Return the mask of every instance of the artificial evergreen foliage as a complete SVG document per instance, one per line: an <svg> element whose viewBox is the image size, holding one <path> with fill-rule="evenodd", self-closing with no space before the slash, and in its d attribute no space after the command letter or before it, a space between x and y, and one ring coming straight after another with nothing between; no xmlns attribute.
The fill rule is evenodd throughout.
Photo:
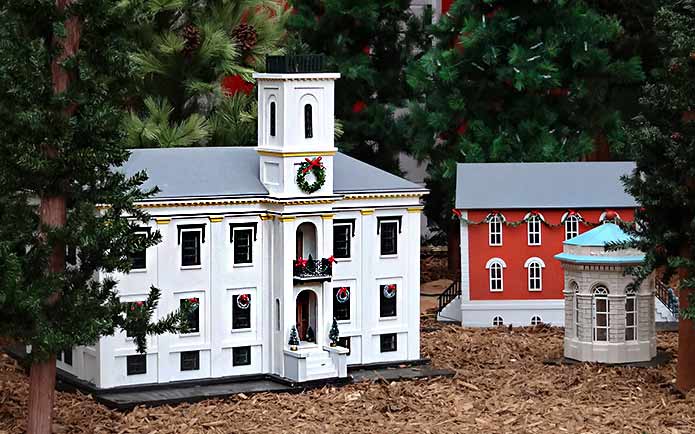
<svg viewBox="0 0 695 434"><path fill-rule="evenodd" d="M321 53L326 55L325 71L341 73L341 79L336 82L335 95L335 115L343 124L343 133L337 143L339 147L359 159L393 172L398 172L398 154L404 147L403 135L396 125L393 113L400 107L405 106L410 94L405 81L405 66L408 59L419 54L428 40L423 29L422 21L413 15L410 9L410 0L289 0L294 12L288 20L292 50L300 54Z"/></svg>
<svg viewBox="0 0 695 434"><path fill-rule="evenodd" d="M331 342L332 346L334 346L338 345L339 337L340 339L340 334L337 321L335 317L333 320L331 327L329 331L329 339Z"/></svg>
<svg viewBox="0 0 695 434"><path fill-rule="evenodd" d="M445 230L451 218L457 162L566 161L577 160L592 151L596 138L614 144L620 142L620 115L606 100L609 89L644 79L638 58L620 59L614 57L608 48L622 32L619 21L599 14L579 0L458 0L433 28L435 43L431 50L408 67L408 82L421 98L410 105L410 114L402 126L409 131L410 150L415 157L428 162L427 186L432 190L425 210L432 223Z"/></svg>
<svg viewBox="0 0 695 434"><path fill-rule="evenodd" d="M294 324L291 328L290 333L288 344L292 347L297 347L300 343L300 342L297 329L295 325Z"/></svg>
<svg viewBox="0 0 695 434"><path fill-rule="evenodd" d="M133 55L139 77L136 95L129 101L133 114L127 121L130 147L217 146L255 145L256 113L256 98L250 91L253 87L253 72L263 70L265 55L278 53L284 34L284 23L287 13L282 3L274 0L164 0L155 2L144 2L145 11L133 29L140 37L140 47ZM127 0L131 5L144 0Z"/></svg>

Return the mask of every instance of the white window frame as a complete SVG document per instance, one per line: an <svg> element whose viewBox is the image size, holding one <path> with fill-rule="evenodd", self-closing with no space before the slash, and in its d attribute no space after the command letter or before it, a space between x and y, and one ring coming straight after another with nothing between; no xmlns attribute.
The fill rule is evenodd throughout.
<svg viewBox="0 0 695 434"><path fill-rule="evenodd" d="M579 235L579 228L580 218L575 214L573 215L568 215L564 222L565 236L565 240L568 240Z"/></svg>
<svg viewBox="0 0 695 434"><path fill-rule="evenodd" d="M602 285L598 285L592 290L593 306L593 342L603 342L607 343L610 342L610 301L608 297L609 292L606 286ZM598 311L597 306L597 298L605 298L606 311ZM606 319L606 326L599 326L597 319L599 315L605 315ZM605 330L605 340L597 340L598 330Z"/></svg>
<svg viewBox="0 0 695 434"><path fill-rule="evenodd" d="M625 321L625 342L634 342L638 340L638 316L637 301L636 292L633 290L626 290L625 313L626 316ZM629 313L633 315L632 325L629 325L628 318ZM628 310L628 302L630 299L632 302L632 310ZM628 339L628 330L632 330L632 339Z"/></svg>
<svg viewBox="0 0 695 434"><path fill-rule="evenodd" d="M379 221L379 233L378 246L379 250L380 258L393 258L398 257L400 240L399 239L399 230L401 222L400 223L398 219L386 220L387 219ZM383 228L384 224L396 224L396 229L394 237L395 249L395 253L388 253L384 254L381 247L382 239L384 233Z"/></svg>
<svg viewBox="0 0 695 434"><path fill-rule="evenodd" d="M333 223L334 238L335 236L335 227L348 227L348 237L347 241L348 247L348 257L335 257L336 261L348 261L352 260L352 233L353 223ZM380 244L378 248L381 248Z"/></svg>
<svg viewBox="0 0 695 434"><path fill-rule="evenodd" d="M179 246L179 259L180 269L201 269L203 264L203 229L199 228L191 228L189 229L181 229L180 232L181 242ZM191 265L183 265L183 239L184 233L188 233L197 232L198 234L198 254L200 263Z"/></svg>
<svg viewBox="0 0 695 434"><path fill-rule="evenodd" d="M504 321L503 317L499 316L495 316L492 321L492 323L493 327L497 327L504 326Z"/></svg>
<svg viewBox="0 0 695 434"><path fill-rule="evenodd" d="M232 252L232 263L233 267L254 267L254 233L255 229L251 226L245 227L241 226L232 228L233 235ZM235 249L236 251L238 237L235 233L240 231L250 231L251 233L249 240L249 250L250 262L241 262L237 263L236 260Z"/></svg>
<svg viewBox="0 0 695 434"><path fill-rule="evenodd" d="M527 240L529 246L538 246L542 244L542 230L541 228L543 219L540 214L532 215L527 218ZM532 240L532 235L535 237L537 234L537 242Z"/></svg>
<svg viewBox="0 0 695 434"><path fill-rule="evenodd" d="M489 246L503 246L503 219L501 215L495 214L488 219L488 234Z"/></svg>
<svg viewBox="0 0 695 434"><path fill-rule="evenodd" d="M543 289L543 274L542 269L545 268L545 263L541 258L535 257L531 257L526 260L524 266L527 270L527 287L529 292L541 292ZM538 276L531 275L535 270L539 271L538 272ZM534 282L537 281L537 288Z"/></svg>
<svg viewBox="0 0 695 434"><path fill-rule="evenodd" d="M504 270L507 266L504 260L500 258L492 258L488 260L485 267L488 269L489 283L489 292L503 292L504 288ZM495 281L499 281L499 289L493 289L493 278ZM493 277L493 270L499 269L500 274L499 277Z"/></svg>

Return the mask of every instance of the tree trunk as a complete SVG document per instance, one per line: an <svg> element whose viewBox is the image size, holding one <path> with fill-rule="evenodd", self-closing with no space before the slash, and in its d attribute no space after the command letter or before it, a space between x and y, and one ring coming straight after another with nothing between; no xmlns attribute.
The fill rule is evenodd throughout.
<svg viewBox="0 0 695 434"><path fill-rule="evenodd" d="M679 319L679 335L677 365L676 386L679 391L686 393L695 388L695 325L692 320ZM688 299L693 290L680 287L679 292L679 307L681 311L688 307Z"/></svg>
<svg viewBox="0 0 695 434"><path fill-rule="evenodd" d="M51 357L48 361L36 362L31 365L29 383L29 416L27 430L27 434L51 434L52 415L54 400L54 391L56 379L56 362L55 357Z"/></svg>
<svg viewBox="0 0 695 434"><path fill-rule="evenodd" d="M448 250L448 270L452 279L456 279L460 272L460 226L459 228L460 222L457 220L452 220L448 229L448 240L447 244Z"/></svg>
<svg viewBox="0 0 695 434"><path fill-rule="evenodd" d="M37 354L37 359L32 362L30 370L29 401L27 430L28 434L50 434L51 430L56 378L56 366L55 355L50 356L47 360L41 360L42 354ZM61 62L78 53L81 28L78 17L73 16L67 18L65 22L65 39L56 38L55 45L61 50L51 64L51 70L54 94L59 94L66 91L72 80L71 74L62 67ZM42 228L60 228L65 226L67 218L67 201L65 195L61 193L61 185L56 185L57 193L43 192L40 197L39 216L40 223ZM65 270L65 245L57 242L53 247L48 265L47 273L59 273ZM60 150L48 143L43 149L44 154L47 159L53 159L59 156ZM56 289L46 300L45 305L50 306L56 304L62 295L60 289ZM56 0L56 8L62 11L75 0ZM73 104L66 108L64 115L70 117L77 106Z"/></svg>

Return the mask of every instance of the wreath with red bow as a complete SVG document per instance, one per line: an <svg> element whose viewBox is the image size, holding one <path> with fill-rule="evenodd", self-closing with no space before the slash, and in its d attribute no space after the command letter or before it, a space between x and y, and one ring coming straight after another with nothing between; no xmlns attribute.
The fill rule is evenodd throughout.
<svg viewBox="0 0 695 434"><path fill-rule="evenodd" d="M321 160L323 158L319 156L313 159L305 158L305 161L300 164L297 173L297 184L301 191L309 194L317 191L324 185L326 176L326 171ZM313 182L309 182L306 178L309 173L312 173L315 178Z"/></svg>

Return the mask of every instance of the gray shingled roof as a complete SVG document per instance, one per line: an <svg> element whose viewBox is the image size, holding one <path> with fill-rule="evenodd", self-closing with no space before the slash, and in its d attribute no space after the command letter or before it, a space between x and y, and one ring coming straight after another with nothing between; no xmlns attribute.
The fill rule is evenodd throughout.
<svg viewBox="0 0 695 434"><path fill-rule="evenodd" d="M459 209L580 208L633 207L637 205L635 199L625 191L620 177L631 172L635 167L634 162L564 162L562 163L463 163L457 165L456 200L455 206Z"/></svg>
<svg viewBox="0 0 695 434"><path fill-rule="evenodd" d="M138 149L132 150L130 158L119 170L130 176L141 170L148 172L149 180L145 183L144 188L156 186L161 190L154 198L159 199L186 198L202 198L236 196L251 196L268 195L268 192L259 179L259 158L255 147L200 147L198 148L170 148ZM424 191L423 187L338 152L334 158L334 192L339 193L373 192L378 191Z"/></svg>

